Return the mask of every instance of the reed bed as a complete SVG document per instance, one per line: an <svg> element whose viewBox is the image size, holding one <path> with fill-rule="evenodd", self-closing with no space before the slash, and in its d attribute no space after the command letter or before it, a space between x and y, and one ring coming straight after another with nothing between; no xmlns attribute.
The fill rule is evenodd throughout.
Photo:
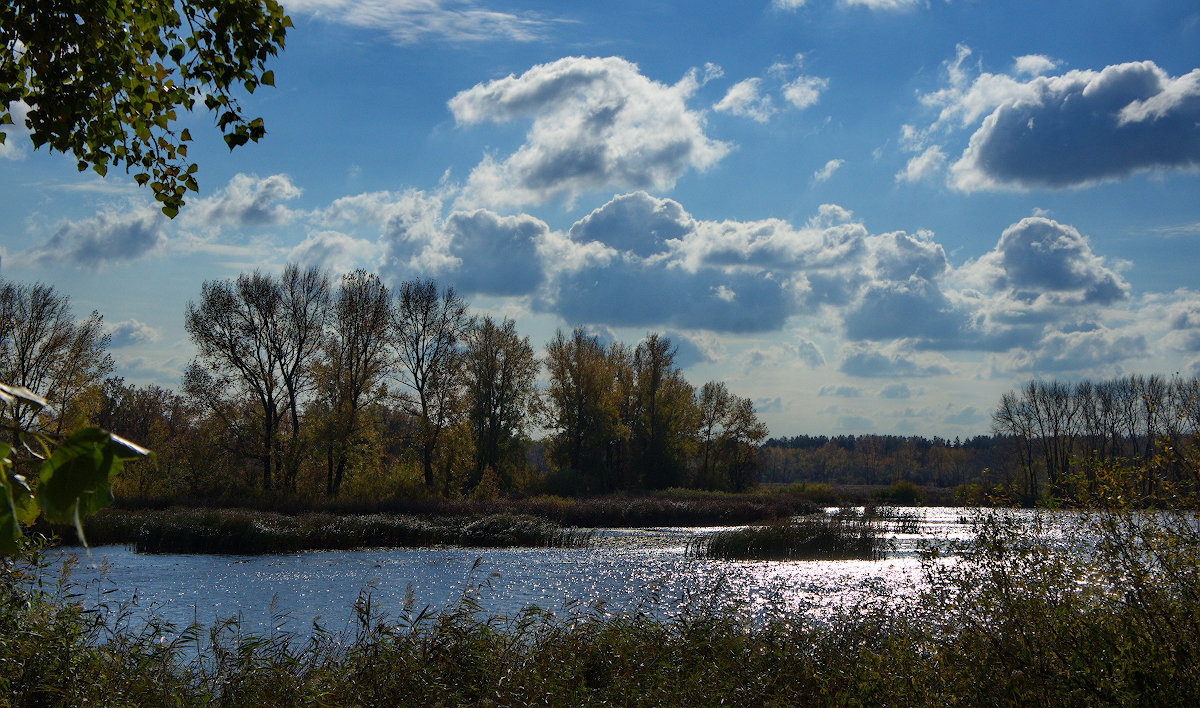
<svg viewBox="0 0 1200 708"><path fill-rule="evenodd" d="M565 497L550 495L490 500L456 499L388 499L366 500L245 499L233 504L215 504L211 499L117 499L116 507L129 510L169 509L177 507L200 508L236 508L292 515L319 513L341 515L386 514L425 517L480 517L498 514L537 516L565 526L596 528L735 525L757 523L812 513L820 508L808 499L794 495L774 493L707 493L690 490L669 490L641 496L612 495L595 497Z"/></svg>
<svg viewBox="0 0 1200 708"><path fill-rule="evenodd" d="M860 517L814 515L797 518L782 522L721 531L705 535L689 545L689 552L700 558L724 560L831 560L852 559L877 560L886 557L888 542L878 521L870 518Z"/></svg>
<svg viewBox="0 0 1200 708"><path fill-rule="evenodd" d="M455 516L427 517L384 514L342 515L315 513L292 515L237 509L168 509L135 511L109 510L84 520L84 530L90 545L125 544L145 553L190 553L247 554L285 553L306 550L339 550L374 547L415 547L439 545L478 547L577 547L589 545L592 532L562 526L546 519L522 514L494 514L477 517Z"/></svg>

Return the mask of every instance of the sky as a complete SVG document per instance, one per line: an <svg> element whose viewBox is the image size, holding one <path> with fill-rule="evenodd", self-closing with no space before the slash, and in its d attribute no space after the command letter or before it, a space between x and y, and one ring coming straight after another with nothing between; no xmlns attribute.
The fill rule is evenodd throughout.
<svg viewBox="0 0 1200 708"><path fill-rule="evenodd" d="M282 0L295 25L273 66L276 85L242 99L248 114L264 117L267 137L230 153L206 113L185 116L201 188L174 221L160 215L150 193L120 171L78 174L70 157L35 149L15 132L0 150L0 277L49 283L70 296L77 315L99 310L111 335L116 372L130 382L175 387L195 352L183 329L184 310L205 282L292 262L322 265L335 274L365 267L391 284L423 276L454 286L479 312L511 317L540 353L557 328L583 327L604 339L635 343L653 331L671 337L689 382L721 381L751 400L774 436L878 433L954 437L987 433L999 395L1037 377L1070 381L1131 374L1200 375L1200 7L1189 0L1115 0L1002 3L966 0L796 0L551 2L543 0Z"/></svg>

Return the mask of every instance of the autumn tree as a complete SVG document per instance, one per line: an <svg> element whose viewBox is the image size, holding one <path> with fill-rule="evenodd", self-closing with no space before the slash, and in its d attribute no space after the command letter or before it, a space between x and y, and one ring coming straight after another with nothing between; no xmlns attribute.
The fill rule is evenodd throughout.
<svg viewBox="0 0 1200 708"><path fill-rule="evenodd" d="M199 304L188 302L184 325L199 353L185 374L185 391L233 430L244 453L259 460L262 490L293 489L300 458L300 398L311 385L311 368L323 328L329 281L321 271L288 265L279 278L257 271L240 275L236 280L204 282ZM243 414L249 418L250 426L243 423Z"/></svg>
<svg viewBox="0 0 1200 708"><path fill-rule="evenodd" d="M70 298L46 283L20 284L0 279L0 382L26 388L49 402L52 407L40 408L16 398L1 410L18 431L63 433L84 422L92 403L96 401L100 384L113 368L112 357L106 352L110 337L104 332L102 317L94 311L82 321L76 320L70 305Z"/></svg>
<svg viewBox="0 0 1200 708"><path fill-rule="evenodd" d="M91 168L103 177L111 164L133 172L138 185L149 184L166 215L173 217L184 203L184 193L198 190L195 176L198 166L188 161L189 130L175 127L199 102L211 113L230 150L266 135L262 119L245 116L235 94L275 82L265 63L282 48L290 20L276 0L105 0L11 0L0 5L0 143L4 142L17 118L35 146L74 155L79 171Z"/></svg>
<svg viewBox="0 0 1200 708"><path fill-rule="evenodd" d="M601 490L610 491L616 486L604 462L612 457L607 453L629 434L623 427L619 412L616 391L616 368L596 336L588 336L582 328L576 328L569 338L560 329L547 345L545 363L550 379L547 394L549 426L555 433L551 446L551 457L560 468L568 469L595 483Z"/></svg>
<svg viewBox="0 0 1200 708"><path fill-rule="evenodd" d="M528 337L522 338L517 334L514 321L506 317L499 325L489 316L485 316L466 330L463 366L466 389L466 412L474 444L475 463L469 486L476 486L488 468L498 476L502 488L512 488L514 468L523 464L525 447L521 440L536 409L537 399L536 379L539 365Z"/></svg>
<svg viewBox="0 0 1200 708"><path fill-rule="evenodd" d="M393 344L399 371L403 408L419 422L419 446L426 489L434 489L434 459L442 433L453 423L458 415L461 395L461 346L463 335L470 323L465 301L449 286L439 292L437 284L431 279L403 281L396 292L392 318Z"/></svg>
<svg viewBox="0 0 1200 708"><path fill-rule="evenodd" d="M326 451L326 493L331 496L338 495L344 479L350 450L364 442L364 433L371 423L366 410L381 399L386 390L383 381L390 363L389 338L391 321L390 292L376 275L357 270L343 276L333 299L322 356L317 366L319 400L324 418L322 438Z"/></svg>
<svg viewBox="0 0 1200 708"><path fill-rule="evenodd" d="M698 413L694 404L694 392L674 362L677 350L668 338L652 332L634 351L633 366L637 407L633 419L629 421L634 458L644 484L650 488L664 488L682 483L688 450L698 421Z"/></svg>

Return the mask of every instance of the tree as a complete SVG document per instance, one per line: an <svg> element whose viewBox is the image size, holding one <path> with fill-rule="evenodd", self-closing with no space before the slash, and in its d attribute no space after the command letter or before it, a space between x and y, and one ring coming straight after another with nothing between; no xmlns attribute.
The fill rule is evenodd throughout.
<svg viewBox="0 0 1200 708"><path fill-rule="evenodd" d="M0 280L0 381L27 389L48 402L48 406L34 405L20 398L10 402L4 412L18 431L59 434L83 423L87 413L87 396L96 390L113 368L111 356L106 352L110 336L104 332L102 317L95 311L82 321L76 320L71 310L69 297L42 283L27 285Z"/></svg>
<svg viewBox="0 0 1200 708"><path fill-rule="evenodd" d="M618 362L608 356L596 337L587 335L582 328L576 328L569 339L560 329L546 348L546 365L550 378L548 393L549 412L548 421L550 427L557 432L551 448L551 457L559 467L569 469L608 492L616 487L614 476L618 471L613 468L611 450L629 435L622 423L618 403Z"/></svg>
<svg viewBox="0 0 1200 708"><path fill-rule="evenodd" d="M420 448L425 484L431 491L434 487L434 458L442 432L455 421L460 401L461 377L461 339L470 322L466 303L449 286L439 293L437 285L432 279L404 281L398 289L393 316L394 344L398 363L403 370L400 381L406 391L403 400L404 409L419 421Z"/></svg>
<svg viewBox="0 0 1200 708"><path fill-rule="evenodd" d="M713 468L715 446L730 407L732 398L724 382L711 381L704 384L697 397L697 405L699 412L698 439L701 450L700 470L697 481L701 486L713 488L717 486Z"/></svg>
<svg viewBox="0 0 1200 708"><path fill-rule="evenodd" d="M628 422L631 429L631 446L644 483L651 488L664 488L681 483L688 444L692 439L698 420L693 390L674 364L676 350L669 338L652 333L634 350L633 365L637 406L635 417Z"/></svg>
<svg viewBox="0 0 1200 708"><path fill-rule="evenodd" d="M483 478L485 470L490 469L497 475L502 488L511 488L513 481L513 468L522 462L525 448L520 444L527 422L535 411L537 402L536 379L539 366L528 338L522 338L517 334L514 321L506 318L499 325L488 315L467 330L465 338L464 366L467 416L475 449L475 466L469 486L474 487Z"/></svg>
<svg viewBox="0 0 1200 708"><path fill-rule="evenodd" d="M751 399L733 396L723 425L724 429L720 442L723 449L728 485L735 491L742 491L748 488L755 482L757 457L756 453L758 446L768 435L768 428L758 419Z"/></svg>
<svg viewBox="0 0 1200 708"><path fill-rule="evenodd" d="M327 462L326 493L332 497L338 494L345 476L349 450L363 441L365 409L380 400L385 390L382 383L389 364L390 293L377 276L360 269L343 276L333 300L323 355L318 366L319 399L327 417L323 435Z"/></svg>
<svg viewBox="0 0 1200 708"><path fill-rule="evenodd" d="M199 304L188 303L184 326L200 354L185 373L185 392L222 418L229 429L236 431L244 453L259 459L263 491L279 486L293 490L300 458L300 397L310 389L312 363L323 331L328 295L328 278L318 268L303 270L289 264L278 279L258 271L241 275L234 281L205 281ZM253 426L242 426L243 402L251 402Z"/></svg>
<svg viewBox="0 0 1200 708"><path fill-rule="evenodd" d="M274 75L265 64L284 44L286 30L292 23L276 0L60 0L13 0L0 5L0 143L12 129L15 107L35 146L75 155L80 172L90 167L103 177L110 165L124 167L140 185L149 184L167 217L176 216L187 190L197 191L196 164L187 162L188 129L176 130L179 114L191 111L198 101L211 112L230 150L266 135L262 119L246 117L233 93L243 87L250 94L260 85L274 85Z"/></svg>

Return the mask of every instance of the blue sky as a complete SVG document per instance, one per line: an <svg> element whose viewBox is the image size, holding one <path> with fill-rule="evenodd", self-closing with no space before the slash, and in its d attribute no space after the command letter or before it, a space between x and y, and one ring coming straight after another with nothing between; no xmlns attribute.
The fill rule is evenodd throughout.
<svg viewBox="0 0 1200 708"><path fill-rule="evenodd" d="M377 271L390 283L424 274L455 285L478 310L511 316L539 348L561 327L581 326L633 344L651 330L671 335L693 384L716 378L753 400L774 435L882 432L952 436L987 432L998 395L1035 377L1073 379L1133 373L1200 374L1200 9L1189 1L991 3L956 0L773 0L725 2L485 3L468 0L283 0L296 25L274 67L277 85L246 98L243 105L266 121L267 139L229 154L205 114L189 117L201 188L174 222L158 214L149 193L115 170L105 179L75 172L71 158L33 150L25 136L13 133L0 152L0 275L17 281L48 281L71 295L77 313L99 309L110 329L119 373L134 382L175 386L193 351L183 331L183 311L205 281L294 261Z"/></svg>

